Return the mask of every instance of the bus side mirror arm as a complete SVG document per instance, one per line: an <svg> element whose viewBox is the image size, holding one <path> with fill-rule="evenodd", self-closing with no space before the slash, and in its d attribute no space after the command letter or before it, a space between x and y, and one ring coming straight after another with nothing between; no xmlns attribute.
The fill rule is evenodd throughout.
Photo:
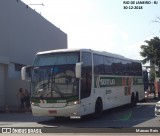
<svg viewBox="0 0 160 136"><path fill-rule="evenodd" d="M75 72L76 78L82 79L81 78L81 74L82 66L83 62L78 62L80 63L76 63Z"/></svg>

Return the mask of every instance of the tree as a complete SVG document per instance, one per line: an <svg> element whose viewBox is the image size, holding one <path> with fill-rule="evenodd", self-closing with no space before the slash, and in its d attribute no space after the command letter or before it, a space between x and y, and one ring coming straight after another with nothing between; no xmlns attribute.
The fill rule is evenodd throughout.
<svg viewBox="0 0 160 136"><path fill-rule="evenodd" d="M160 61L160 41L159 37L154 37L154 38L149 40L145 40L145 43L147 43L147 45L141 45L141 50L140 54L144 59L142 61L143 64L147 63L148 62L149 62L153 65L158 65L158 64Z"/></svg>
<svg viewBox="0 0 160 136"><path fill-rule="evenodd" d="M152 69L151 67L150 76L150 80L152 83L155 79L155 73L157 77L158 75L159 77L159 72L157 72L155 71L155 67L153 66L158 65L156 66L160 65L158 64L160 61L160 39L158 37L154 37L154 38L149 40L145 40L145 43L147 43L147 45L141 45L141 50L140 54L144 59L142 61L143 65L144 64L148 62L150 62L150 65L154 67Z"/></svg>

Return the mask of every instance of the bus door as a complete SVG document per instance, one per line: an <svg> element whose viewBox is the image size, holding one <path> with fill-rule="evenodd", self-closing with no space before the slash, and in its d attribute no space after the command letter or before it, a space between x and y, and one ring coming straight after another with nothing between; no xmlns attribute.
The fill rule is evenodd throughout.
<svg viewBox="0 0 160 136"><path fill-rule="evenodd" d="M92 66L91 53L89 52L82 52L82 63L83 61L82 68L82 73L81 71L82 75L81 81L80 92L81 104L82 108L80 109L82 109L82 113L86 113L85 114L90 112L92 110L90 110L92 105L91 104L91 96L90 98L91 93L92 77Z"/></svg>

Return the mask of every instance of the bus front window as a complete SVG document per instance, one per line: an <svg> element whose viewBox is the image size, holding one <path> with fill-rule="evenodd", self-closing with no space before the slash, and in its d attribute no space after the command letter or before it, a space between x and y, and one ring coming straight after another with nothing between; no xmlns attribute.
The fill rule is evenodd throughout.
<svg viewBox="0 0 160 136"><path fill-rule="evenodd" d="M48 97L57 98L63 98L75 96L78 96L78 82L76 78L75 77L75 72L74 68L76 68L72 65L66 65L64 66L46 67L38 67L33 70L32 77L32 84L31 82L32 90L32 97L37 97L44 98Z"/></svg>

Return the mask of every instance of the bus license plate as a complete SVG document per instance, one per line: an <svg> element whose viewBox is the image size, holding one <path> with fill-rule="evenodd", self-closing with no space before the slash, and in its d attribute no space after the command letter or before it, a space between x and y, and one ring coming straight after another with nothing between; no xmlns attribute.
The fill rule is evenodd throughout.
<svg viewBox="0 0 160 136"><path fill-rule="evenodd" d="M51 114L57 114L57 111L55 110L49 110L48 112Z"/></svg>

